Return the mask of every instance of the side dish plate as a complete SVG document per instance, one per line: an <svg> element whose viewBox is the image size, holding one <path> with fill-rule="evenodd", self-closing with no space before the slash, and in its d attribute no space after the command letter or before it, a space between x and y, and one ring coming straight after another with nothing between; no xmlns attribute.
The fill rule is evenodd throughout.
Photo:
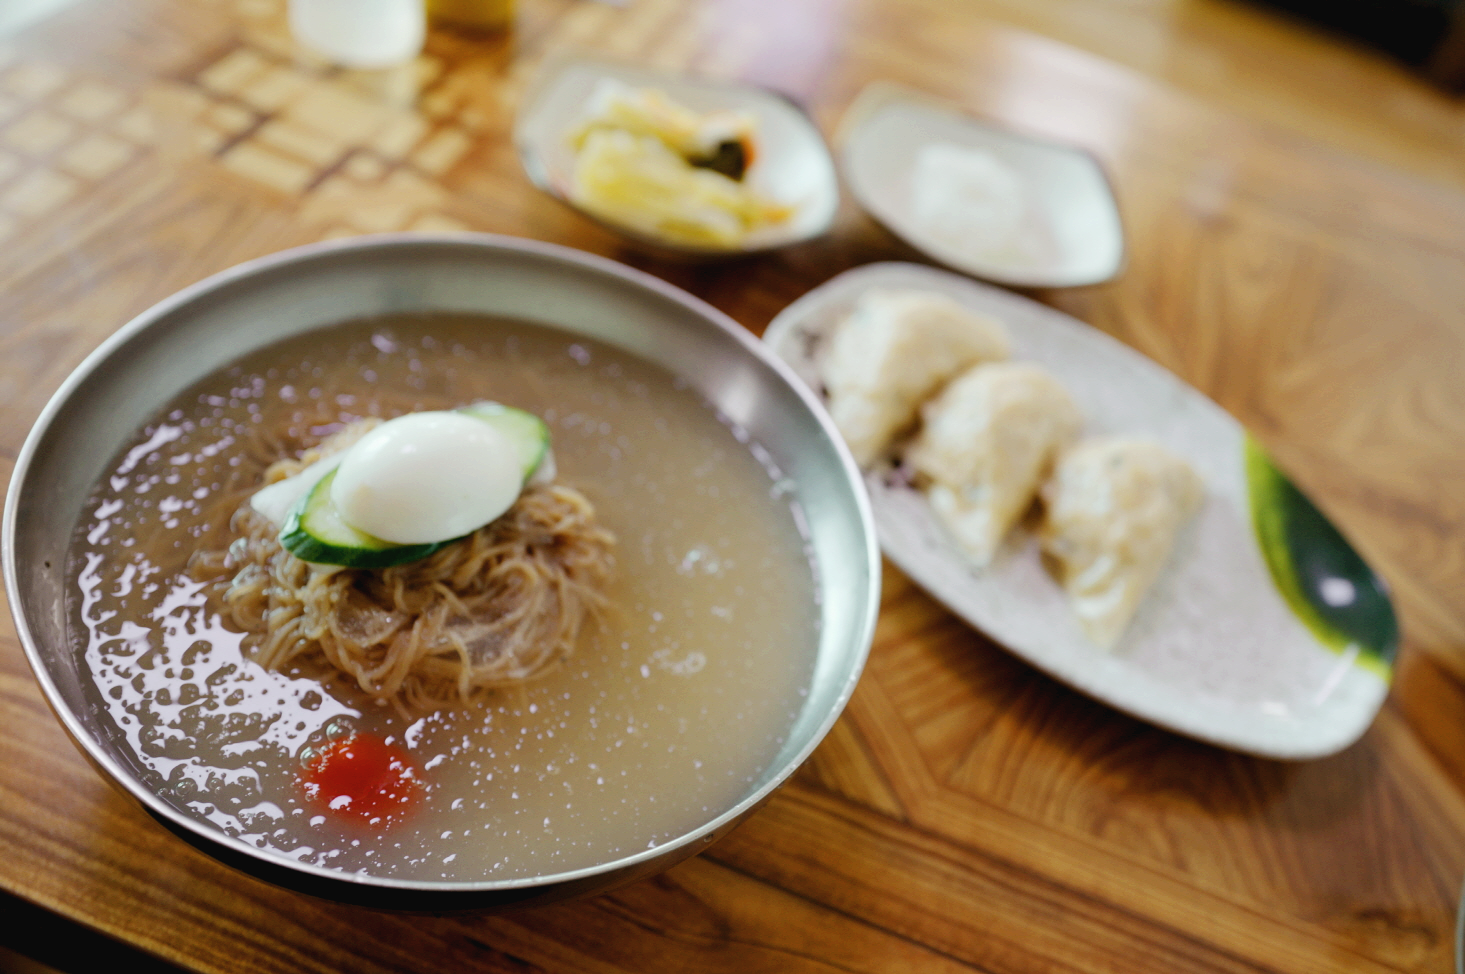
<svg viewBox="0 0 1465 974"><path fill-rule="evenodd" d="M1133 349L1055 310L1010 293L926 266L884 262L847 271L797 300L773 321L763 339L817 392L821 389L818 361L826 339L864 291L878 287L936 291L1005 322L1013 338L1013 358L1040 363L1062 382L1085 415L1085 434L1130 433L1150 436L1189 462L1207 483L1206 505L1182 534L1169 566L1113 652L1105 653L1084 637L1058 584L1043 567L1033 535L1019 527L988 569L978 570L963 557L920 493L889 468L865 473L882 549L903 571L957 614L1042 670L1091 696L1158 725L1226 747L1274 758L1313 759L1346 748L1366 730L1386 695L1398 637L1394 614L1383 585L1329 523L1275 467L1235 420L1204 396Z"/></svg>
<svg viewBox="0 0 1465 974"><path fill-rule="evenodd" d="M524 169L534 185L578 210L571 193L574 152L567 136L582 122L587 104L601 79L612 79L633 87L655 87L677 102L699 112L734 110L750 113L758 122L757 156L746 178L750 186L766 197L795 207L789 219L753 231L735 248L690 245L647 234L619 224L608 224L613 230L658 250L704 257L731 256L768 250L820 236L830 228L839 204L838 178L827 145L809 117L789 99L765 89L712 80L691 78L593 58L567 57L547 63L526 93L515 124L514 139Z"/></svg>
<svg viewBox="0 0 1465 974"><path fill-rule="evenodd" d="M1104 172L1094 157L1081 149L1037 138L981 122L928 96L879 81L863 90L846 113L837 139L842 174L860 205L893 233L927 255L953 269L993 282L1019 286L1060 287L1097 284L1118 274L1124 262L1124 235L1117 204ZM1021 218L1000 199L969 199L972 217L985 215L988 230L1001 221L992 210L1008 210L1007 221L1019 221L1001 232L1010 241L983 240L980 232L962 233L960 248L921 220L916 177L924 152L938 146L979 153L1011 174L1023 196ZM962 201L945 199L941 212L948 216ZM996 193L1002 181L986 190Z"/></svg>

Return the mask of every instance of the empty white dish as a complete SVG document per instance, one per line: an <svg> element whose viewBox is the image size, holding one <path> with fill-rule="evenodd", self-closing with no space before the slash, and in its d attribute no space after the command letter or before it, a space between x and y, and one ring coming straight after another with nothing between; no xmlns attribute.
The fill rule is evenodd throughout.
<svg viewBox="0 0 1465 974"><path fill-rule="evenodd" d="M831 227L839 202L838 182L832 158L821 134L807 115L785 96L755 87L671 74L594 58L569 56L548 62L527 91L516 120L514 140L526 173L536 186L622 234L659 249L704 256L727 256L765 251L817 237ZM568 137L585 119L587 106L602 79L612 79L633 88L658 88L674 101L696 111L732 110L750 113L757 121L757 152L743 182L763 196L794 208L789 218L754 230L732 247L690 244L601 219L577 204L571 190L576 153Z"/></svg>
<svg viewBox="0 0 1465 974"><path fill-rule="evenodd" d="M1099 283L1117 275L1124 263L1124 235L1118 207L1109 183L1097 160L1084 150L1032 137L979 121L939 101L889 83L879 82L866 86L845 115L838 138L841 170L858 203L885 227L923 253L953 269L997 283L1033 287L1064 287Z"/></svg>

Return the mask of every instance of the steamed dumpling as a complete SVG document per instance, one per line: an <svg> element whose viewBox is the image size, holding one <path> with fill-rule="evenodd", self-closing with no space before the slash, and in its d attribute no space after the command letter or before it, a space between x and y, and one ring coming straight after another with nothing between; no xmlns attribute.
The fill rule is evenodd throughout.
<svg viewBox="0 0 1465 974"><path fill-rule="evenodd" d="M998 320L965 309L953 299L938 293L907 290L874 290L866 293L836 331L821 365L832 417L860 466L871 465L897 434L914 422L919 407L950 378L979 362L1006 359L1010 345L1006 330Z"/></svg>
<svg viewBox="0 0 1465 974"><path fill-rule="evenodd" d="M1204 484L1189 465L1154 442L1137 438L1107 437L1083 441L1059 459L1052 478L1042 489L1046 517L1040 533L1043 550L1056 562L1059 578L1086 634L1103 648L1112 648L1169 558L1179 531L1198 510L1204 499Z"/></svg>
<svg viewBox="0 0 1465 974"><path fill-rule="evenodd" d="M977 365L953 381L922 409L923 427L905 458L925 480L928 499L963 549L980 566L988 564L1006 534L1030 504L1059 452L1078 436L1083 418L1062 385L1043 369L1030 363L994 363Z"/></svg>

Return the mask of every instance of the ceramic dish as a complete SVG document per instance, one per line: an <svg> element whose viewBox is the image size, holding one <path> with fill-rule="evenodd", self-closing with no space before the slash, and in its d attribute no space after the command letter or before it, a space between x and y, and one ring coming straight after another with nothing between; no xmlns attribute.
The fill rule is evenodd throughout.
<svg viewBox="0 0 1465 974"><path fill-rule="evenodd" d="M547 64L527 91L515 125L514 140L526 173L539 188L583 212L571 194L575 156L568 137L583 122L587 105L601 80L611 79L633 87L658 88L673 100L696 111L735 110L750 113L757 121L757 154L745 178L746 184L766 197L794 207L791 217L754 230L733 247L681 243L619 224L611 224L587 212L589 216L654 249L706 257L728 256L774 249L822 235L830 227L839 204L838 179L826 144L809 117L787 98L766 90L711 80L696 79L595 59L569 57Z"/></svg>
<svg viewBox="0 0 1465 974"><path fill-rule="evenodd" d="M1039 287L1061 287L1095 284L1119 273L1124 259L1124 235L1116 201L1104 173L1094 157L1080 149L1031 137L979 121L931 98L884 82L866 87L847 112L837 138L842 174L860 205L888 229L923 253L958 271L1002 284ZM925 199L935 185L953 185L922 174L925 166L938 165L930 153L963 153L998 170L957 187L950 195L967 197L966 216L952 223L959 200ZM933 206L937 224L927 214Z"/></svg>
<svg viewBox="0 0 1465 974"><path fill-rule="evenodd" d="M906 573L963 618L1054 677L1133 715L1209 742L1261 755L1294 760L1337 752L1363 734L1386 695L1397 638L1394 613L1380 582L1310 503L1277 472L1240 426L1214 403L1139 353L1068 316L1019 296L926 266L884 262L847 271L796 301L773 321L764 339L815 390L821 389L818 363L825 338L863 292L876 286L936 291L1005 322L1013 338L1013 358L1038 362L1059 379L1084 414L1086 434L1129 433L1151 436L1190 463L1206 482L1207 502L1179 539L1171 561L1114 650L1106 654L1084 637L1058 585L1042 566L1034 538L1019 527L987 570L976 570L960 553L921 495L887 469L866 472L882 548Z"/></svg>
<svg viewBox="0 0 1465 974"><path fill-rule="evenodd" d="M392 909L439 911L493 908L595 892L653 873L706 847L759 805L806 758L836 719L854 686L868 649L879 599L879 553L858 472L813 397L765 347L725 315L656 278L588 254L534 241L467 234L368 238L301 248L244 264L185 289L126 324L79 366L48 404L16 461L5 511L2 566L17 632L44 693L68 732L100 771L170 829L205 852L261 878L298 891ZM116 715L101 703L82 651L88 643L62 570L88 497L121 446L175 394L248 352L337 323L381 316L428 313L508 317L597 340L676 375L777 465L805 514L807 552L821 587L806 694L775 753L730 806L705 808L705 817L678 837L591 866L498 880L430 880L332 870L225 830L159 796L156 769L138 757Z"/></svg>

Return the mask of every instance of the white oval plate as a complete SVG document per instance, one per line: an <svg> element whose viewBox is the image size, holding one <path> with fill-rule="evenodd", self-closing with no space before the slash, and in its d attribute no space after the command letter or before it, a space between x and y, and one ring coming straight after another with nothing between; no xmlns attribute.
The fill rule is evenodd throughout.
<svg viewBox="0 0 1465 974"><path fill-rule="evenodd" d="M1124 263L1124 237L1118 207L1105 174L1095 158L1081 149L1035 138L981 122L930 97L883 81L868 85L847 110L837 137L842 172L859 204L888 229L925 254L955 270L995 282L1016 286L1061 287L1099 283L1115 276ZM956 249L931 233L915 217L913 180L921 150L942 143L988 153L1021 177L1028 191L1027 215L1019 234L1021 245L993 251Z"/></svg>
<svg viewBox="0 0 1465 974"><path fill-rule="evenodd" d="M1013 359L1036 361L1058 377L1086 416L1085 435L1124 432L1151 436L1191 464L1207 484L1207 503L1178 540L1172 560L1115 649L1107 654L1084 637L1059 586L1042 566L1034 539L1019 527L986 570L976 569L965 559L920 494L886 469L865 473L882 549L905 573L962 618L1055 678L1137 717L1212 743L1264 756L1292 759L1321 757L1347 747L1367 729L1387 693L1389 663L1362 659L1356 645L1341 654L1320 642L1277 591L1253 529L1244 452L1244 429L1214 403L1138 352L1062 313L1017 295L933 268L905 263L880 263L852 269L805 295L774 318L763 339L814 390L823 394L818 363L824 341L864 291L875 286L937 291L1005 322L1013 341Z"/></svg>
<svg viewBox="0 0 1465 974"><path fill-rule="evenodd" d="M764 89L670 74L599 59L567 56L546 64L526 93L515 124L514 141L527 175L539 188L616 231L658 249L703 256L727 256L774 249L822 235L831 226L839 204L838 180L827 145L810 118L789 99ZM796 207L790 219L752 232L735 248L693 246L606 222L576 206L569 192L575 156L566 136L581 123L586 104L600 79L612 78L635 87L658 87L674 100L701 113L725 108L751 113L758 122L758 155L745 177L750 186L770 198Z"/></svg>

